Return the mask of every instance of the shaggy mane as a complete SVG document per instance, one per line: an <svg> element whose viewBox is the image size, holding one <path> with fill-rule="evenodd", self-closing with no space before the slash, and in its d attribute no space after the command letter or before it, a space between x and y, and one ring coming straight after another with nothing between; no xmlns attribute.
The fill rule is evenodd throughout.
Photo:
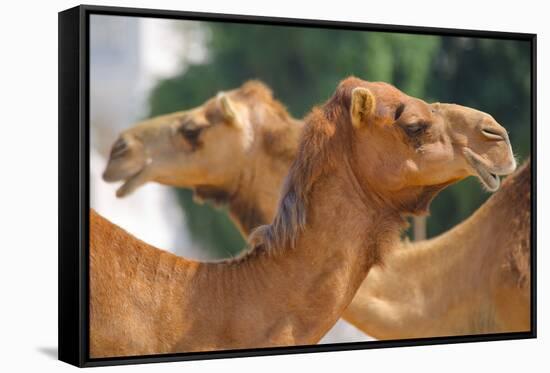
<svg viewBox="0 0 550 373"><path fill-rule="evenodd" d="M281 196L277 213L272 224L258 227L250 236L249 241L253 248L263 248L269 251L288 247L294 248L298 236L306 226L307 220L307 213L311 192L317 181L337 167L336 159L343 154L350 151L352 128L349 113L351 91L357 84L357 80L353 78L348 78L341 83L332 97L322 106L314 108L305 120L305 124L298 151L283 185Z"/></svg>

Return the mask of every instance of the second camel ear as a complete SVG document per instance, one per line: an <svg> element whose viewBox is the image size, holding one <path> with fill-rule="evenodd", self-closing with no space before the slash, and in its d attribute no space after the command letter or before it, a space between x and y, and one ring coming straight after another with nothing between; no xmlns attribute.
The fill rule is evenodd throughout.
<svg viewBox="0 0 550 373"><path fill-rule="evenodd" d="M222 111L226 120L228 123L237 127L243 127L242 121L236 107L230 98L224 93L219 93L218 97Z"/></svg>
<svg viewBox="0 0 550 373"><path fill-rule="evenodd" d="M375 97L372 92L368 89L363 87L358 87L353 89L351 97L350 113L352 121L353 126L356 128L360 128L364 126L368 123L369 118L375 113L376 105L376 101Z"/></svg>

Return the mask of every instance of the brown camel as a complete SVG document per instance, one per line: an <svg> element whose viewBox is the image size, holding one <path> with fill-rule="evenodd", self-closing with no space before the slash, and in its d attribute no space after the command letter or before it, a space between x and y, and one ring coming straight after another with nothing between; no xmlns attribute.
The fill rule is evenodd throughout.
<svg viewBox="0 0 550 373"><path fill-rule="evenodd" d="M508 268L518 268L523 279L529 271L530 226L529 179L521 175L521 183L509 182L472 217L449 232L429 241L397 246L407 246L384 259L385 267L375 266L342 317L368 334L379 339L421 337L444 335L507 332L530 329L529 306L529 282L515 280L516 271ZM296 152L296 131L301 129L301 123L289 117L274 100L270 91L259 82L251 82L236 90L227 93L226 97L232 101L241 100L243 90L247 91L248 114L253 110L272 112L274 107L279 116L251 115L250 123L256 144L250 157L244 157L237 166L243 167L237 179L250 181L240 184L228 201L223 185L208 185L218 202L228 202L234 217L247 235L251 226L268 223L273 217L280 183ZM133 148L134 138L140 138L139 152L145 149L164 149L147 152L165 154L163 161L147 167L167 167L180 181L166 184L184 187L204 188L204 182L198 179L195 185L185 176L194 159L186 159L186 150L162 134L172 132L176 138L181 131L172 131L170 127L181 123L194 129L201 110L180 113L181 119L176 123L168 116L153 119L125 132L117 142L125 141L127 148L125 152L113 152L106 174L124 180L125 172L117 171L128 169L137 153ZM484 274L497 273L503 281L496 282L480 276L464 276L466 264L482 255L490 255L494 260L484 262ZM501 221L507 215L525 217L522 223L506 218L507 223L515 222L513 226L504 229ZM499 298L498 294L511 294L516 291L521 293L522 297ZM219 169L225 168L203 159L202 165ZM429 285L442 284L437 293ZM240 217L255 216L246 224ZM241 152L239 143L234 143L236 154ZM496 239L486 240L495 232L499 232ZM207 141L202 141L203 147L214 146ZM284 165L274 170L270 164ZM226 158L220 161L233 163L233 159ZM524 166L520 175L529 173ZM209 100L210 110L216 100ZM285 152L271 152L274 147ZM257 120L262 118L269 118L265 123ZM253 196L249 203L245 203L248 196ZM220 126L231 132L231 127ZM510 282L519 286L510 288ZM463 302L474 298L476 302ZM501 299L513 299L504 303ZM264 179L270 183L261 184ZM227 184L237 184L236 180Z"/></svg>
<svg viewBox="0 0 550 373"><path fill-rule="evenodd" d="M312 344L316 343L338 319L351 300L372 265L381 264L384 252L395 246L405 222L402 215L425 213L435 195L446 186L470 175L476 175L490 185L496 185L497 175L511 172L515 165L505 130L488 115L458 105L430 104L405 94L388 84L367 82L349 77L340 84L331 99L308 115L297 154L283 186L280 204L271 225L258 227L251 236L251 250L238 259L214 263L193 262L154 248L132 237L92 212L90 228L90 355L94 357Z"/></svg>
<svg viewBox="0 0 550 373"><path fill-rule="evenodd" d="M255 228L262 224L269 223L275 214L282 183L295 156L303 123L292 118L264 84L251 80L237 89L220 94L196 108L150 119L124 132L113 145L108 166L103 174L106 181L125 181L116 193L120 197L127 195L144 183L151 181L194 189L195 198L226 204L233 219L246 236Z"/></svg>

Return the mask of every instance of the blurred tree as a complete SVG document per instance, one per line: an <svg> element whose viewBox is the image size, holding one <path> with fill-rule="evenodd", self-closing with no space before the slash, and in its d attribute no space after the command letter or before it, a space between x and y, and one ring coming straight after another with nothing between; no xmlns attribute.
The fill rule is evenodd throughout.
<svg viewBox="0 0 550 373"><path fill-rule="evenodd" d="M206 63L190 66L178 76L160 81L150 96L151 116L197 106L220 91L235 88L248 79L259 79L270 85L279 99L288 106L290 112L297 117L303 117L313 105L323 102L331 95L339 81L350 74L369 80L379 80L392 83L407 93L418 97L435 98L439 101L455 101L494 113L497 120L506 125L507 120L521 122L521 129L514 129L513 135L528 127L529 119L524 113L529 113L529 78L528 52L513 42L503 41L462 39L392 33L219 23L212 22L201 25L209 31L207 46L209 55ZM235 254L244 246L244 242L225 214L211 208L193 204L191 192L178 190L180 200L188 219L192 236L214 255L222 257ZM470 185L447 194L445 198L440 198L429 225L429 233L435 234L459 221L481 201L479 185ZM526 144L518 147L523 151L528 152L529 136L525 135ZM502 101L502 93L509 95ZM517 59L523 60L514 66ZM512 107L517 108L510 114Z"/></svg>

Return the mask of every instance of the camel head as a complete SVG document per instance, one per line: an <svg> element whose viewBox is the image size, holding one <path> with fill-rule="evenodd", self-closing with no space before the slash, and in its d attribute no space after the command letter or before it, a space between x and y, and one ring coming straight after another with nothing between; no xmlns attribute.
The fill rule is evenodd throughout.
<svg viewBox="0 0 550 373"><path fill-rule="evenodd" d="M260 82L251 81L236 89L220 93L200 106L189 110L156 117L145 121L123 132L113 145L107 167L103 175L104 180L111 182L120 181L124 182L117 192L118 197L126 196L146 182L153 181L167 185L202 190L203 195L219 192L230 193L239 181L241 172L254 157L253 148L257 147L255 132L261 132L255 122L269 121L272 116L280 118L288 115L283 107L273 99L271 91Z"/></svg>
<svg viewBox="0 0 550 373"><path fill-rule="evenodd" d="M499 175L505 175L514 171L516 164L506 130L488 114L471 108L452 104L435 103L429 104L420 99L405 94L389 84L369 82L354 78L348 78L342 82L339 88L340 94L347 101L353 130L355 155L363 166L359 172L377 194L390 200L399 207L414 214L426 212L433 197L444 187L469 176L476 176L488 191L496 191L500 184Z"/></svg>

